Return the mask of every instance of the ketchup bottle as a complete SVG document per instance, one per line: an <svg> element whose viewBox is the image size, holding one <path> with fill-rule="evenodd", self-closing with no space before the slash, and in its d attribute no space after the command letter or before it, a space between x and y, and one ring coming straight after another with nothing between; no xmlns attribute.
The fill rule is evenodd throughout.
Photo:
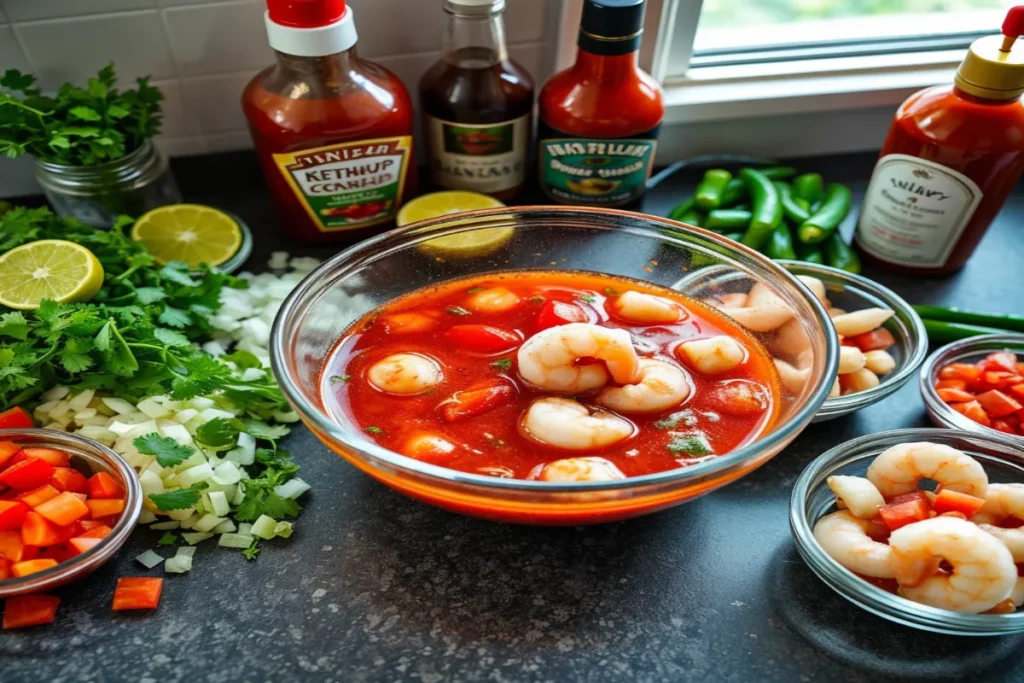
<svg viewBox="0 0 1024 683"><path fill-rule="evenodd" d="M968 260L1024 170L1024 106L1019 99L1024 91L1024 45L1015 47L1016 38L1024 34L1024 5L1011 8L1003 25L1002 36L988 36L973 42L951 85L936 86L911 95L899 108L884 144L865 197L854 242L867 261L890 270L917 275L941 275L959 270Z"/></svg>
<svg viewBox="0 0 1024 683"><path fill-rule="evenodd" d="M277 54L277 63L258 74L246 88L241 99L277 218L291 237L303 241L350 241L391 228L402 201L415 191L415 166L412 159L413 106L408 92L397 76L382 66L360 59L356 53L357 36L352 11L343 0L267 0L266 25L270 44Z"/></svg>

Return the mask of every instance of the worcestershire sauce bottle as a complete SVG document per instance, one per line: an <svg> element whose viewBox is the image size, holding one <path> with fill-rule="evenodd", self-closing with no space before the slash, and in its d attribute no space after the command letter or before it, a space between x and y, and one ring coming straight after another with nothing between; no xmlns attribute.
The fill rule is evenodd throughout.
<svg viewBox="0 0 1024 683"><path fill-rule="evenodd" d="M661 90L655 80L638 67L638 57L645 5L643 0L585 0L578 40L578 53L574 65L552 76L539 93L538 161L540 187L550 199L563 204L634 208L639 205L654 163L658 135L664 112Z"/></svg>

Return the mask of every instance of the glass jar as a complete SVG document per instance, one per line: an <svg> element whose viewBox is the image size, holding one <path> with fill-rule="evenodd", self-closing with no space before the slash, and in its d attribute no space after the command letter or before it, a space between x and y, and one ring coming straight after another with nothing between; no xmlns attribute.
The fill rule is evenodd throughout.
<svg viewBox="0 0 1024 683"><path fill-rule="evenodd" d="M53 209L58 215L75 218L88 225L99 228L111 227L117 216L123 214L137 217L155 207L182 202L182 197L170 170L168 160L150 140L146 140L137 150L117 160L93 166L73 166L35 160L35 176Z"/></svg>

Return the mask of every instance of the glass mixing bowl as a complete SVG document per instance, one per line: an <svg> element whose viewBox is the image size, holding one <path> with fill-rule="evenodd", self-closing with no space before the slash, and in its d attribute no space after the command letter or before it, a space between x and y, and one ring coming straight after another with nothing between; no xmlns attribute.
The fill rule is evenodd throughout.
<svg viewBox="0 0 1024 683"><path fill-rule="evenodd" d="M782 450L805 428L826 397L838 365L838 345L824 309L808 289L784 269L762 255L714 233L656 217L621 211L581 208L525 207L484 210L421 222L374 237L349 248L321 265L298 285L280 309L273 328L271 346L273 368L285 394L307 426L332 450L363 472L409 496L451 511L496 520L533 524L587 524L637 516L682 503L727 484L751 472ZM484 273L525 269L598 272L672 286L684 272L694 272L710 265L731 269L743 277L769 285L793 310L810 341L807 377L797 390L785 393L777 422L757 440L720 457L685 468L609 482L563 484L492 477L440 467L387 450L365 437L358 428L347 427L332 418L324 404L321 370L337 339L359 318L392 299L435 282ZM454 248L437 239L458 235L466 247Z"/></svg>

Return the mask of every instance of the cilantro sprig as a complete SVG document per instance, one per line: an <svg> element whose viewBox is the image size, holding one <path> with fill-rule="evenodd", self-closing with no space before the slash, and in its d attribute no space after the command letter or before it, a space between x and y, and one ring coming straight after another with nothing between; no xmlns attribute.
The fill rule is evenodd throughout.
<svg viewBox="0 0 1024 683"><path fill-rule="evenodd" d="M240 483L244 490L244 497L241 503L234 511L235 520L241 522L253 522L263 514L279 521L289 517L297 517L303 507L293 499L282 497L273 490L295 476L300 466L294 462L288 452L282 449L272 449L258 448L255 454L255 463L264 468L258 478L250 479L243 479Z"/></svg>

